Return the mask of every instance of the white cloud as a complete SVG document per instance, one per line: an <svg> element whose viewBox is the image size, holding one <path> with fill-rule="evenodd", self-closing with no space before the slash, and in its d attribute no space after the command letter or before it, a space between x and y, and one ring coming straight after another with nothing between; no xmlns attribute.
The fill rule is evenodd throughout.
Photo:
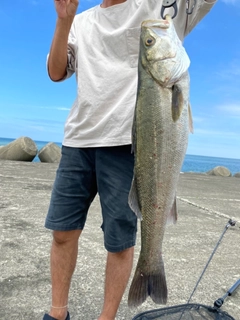
<svg viewBox="0 0 240 320"><path fill-rule="evenodd" d="M205 122L205 120L206 118L198 116L193 116L193 124L196 123L200 123Z"/></svg>
<svg viewBox="0 0 240 320"><path fill-rule="evenodd" d="M230 104L219 106L218 105L217 109L229 115L230 116L236 117L240 117L240 103L238 104Z"/></svg>
<svg viewBox="0 0 240 320"><path fill-rule="evenodd" d="M54 107L35 107L37 108L44 109L53 110L68 111L70 110L70 108L64 107L56 107L52 106Z"/></svg>
<svg viewBox="0 0 240 320"><path fill-rule="evenodd" d="M223 67L221 67L221 70L217 72L216 73L217 76L224 80L228 80L233 79L236 81L237 81L239 76L240 76L240 63L239 59L234 59L234 60L230 62L227 66Z"/></svg>
<svg viewBox="0 0 240 320"><path fill-rule="evenodd" d="M26 3L30 5L34 5L35 6L40 4L39 0L21 0L22 3L23 1L24 5Z"/></svg>
<svg viewBox="0 0 240 320"><path fill-rule="evenodd" d="M221 1L227 4L233 4L231 5L239 4L239 0L223 0Z"/></svg>
<svg viewBox="0 0 240 320"><path fill-rule="evenodd" d="M214 136L221 136L221 138L224 134L224 137L233 138L238 137L239 139L239 133L223 130L219 130L203 129L196 129L195 132L197 134L206 135L212 138Z"/></svg>
<svg viewBox="0 0 240 320"><path fill-rule="evenodd" d="M41 126L28 126L28 128L35 131L39 131L43 132L47 129L45 127Z"/></svg>
<svg viewBox="0 0 240 320"><path fill-rule="evenodd" d="M63 111L69 111L70 109L71 108L62 107L58 107L55 109Z"/></svg>

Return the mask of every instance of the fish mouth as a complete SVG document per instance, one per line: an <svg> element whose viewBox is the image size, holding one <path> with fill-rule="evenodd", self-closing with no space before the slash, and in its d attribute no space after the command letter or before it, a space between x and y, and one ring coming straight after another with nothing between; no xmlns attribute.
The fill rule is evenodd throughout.
<svg viewBox="0 0 240 320"><path fill-rule="evenodd" d="M171 20L163 19L165 20L147 20L143 21L141 26L143 30L144 29L149 29L157 35L155 36L162 38L167 36L168 38L168 29L169 29L171 24Z"/></svg>

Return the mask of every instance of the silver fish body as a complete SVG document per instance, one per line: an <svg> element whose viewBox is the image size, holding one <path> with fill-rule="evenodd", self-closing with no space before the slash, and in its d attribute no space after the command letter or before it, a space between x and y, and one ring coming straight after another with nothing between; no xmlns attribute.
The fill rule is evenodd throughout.
<svg viewBox="0 0 240 320"><path fill-rule="evenodd" d="M133 127L133 148L135 156L134 176L129 196L129 204L132 209L141 219L141 250L134 277L131 284L128 300L129 307L141 305L149 295L156 304L167 304L167 286L162 255L162 244L166 225L168 221L175 222L177 218L176 195L177 185L188 142L189 124L191 120L189 105L189 77L187 68L174 80L172 76L179 64L178 49L172 38L168 36L168 29L173 27L172 19L144 21L141 28L139 61L138 70L138 88ZM159 36L159 30L163 31L163 36Z"/></svg>

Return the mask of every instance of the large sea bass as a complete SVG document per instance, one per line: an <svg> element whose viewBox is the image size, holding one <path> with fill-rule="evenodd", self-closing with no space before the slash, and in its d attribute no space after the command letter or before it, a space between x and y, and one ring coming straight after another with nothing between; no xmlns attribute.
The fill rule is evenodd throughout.
<svg viewBox="0 0 240 320"><path fill-rule="evenodd" d="M155 303L166 304L167 300L167 287L162 256L162 243L167 222L175 222L177 218L176 195L176 190L180 172L187 147L189 129L192 125L191 114L189 104L189 80L188 69L190 61L177 35L170 16L163 20L150 20L142 22L140 40L140 48L138 70L138 86L137 99L133 124L133 148L135 156L134 176L129 196L129 205L141 220L141 251L133 280L130 288L128 300L129 306L137 306L143 303L149 295Z"/></svg>

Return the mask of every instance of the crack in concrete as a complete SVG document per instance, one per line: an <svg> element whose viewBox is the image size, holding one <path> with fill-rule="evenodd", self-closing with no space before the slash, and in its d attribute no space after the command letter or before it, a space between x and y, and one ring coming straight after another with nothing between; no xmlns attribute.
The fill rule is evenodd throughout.
<svg viewBox="0 0 240 320"><path fill-rule="evenodd" d="M187 199L179 197L177 197L177 199L183 202L198 208L203 210L209 213L214 214L218 216L237 221L238 220L234 217L230 217L230 216L218 211L213 210L206 207L200 205L191 201L190 201Z"/></svg>

